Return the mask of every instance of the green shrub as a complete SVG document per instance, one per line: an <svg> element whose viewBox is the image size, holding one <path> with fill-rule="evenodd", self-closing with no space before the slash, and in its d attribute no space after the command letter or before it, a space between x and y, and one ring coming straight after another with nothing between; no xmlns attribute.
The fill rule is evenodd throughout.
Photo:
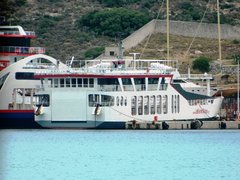
<svg viewBox="0 0 240 180"><path fill-rule="evenodd" d="M240 40L235 39L231 42L233 42L233 44L240 44Z"/></svg>
<svg viewBox="0 0 240 180"><path fill-rule="evenodd" d="M48 33L51 28L55 26L57 22L61 20L62 17L54 17L46 15L42 17L40 18L42 19L39 19L37 24L36 33L41 37L44 33Z"/></svg>
<svg viewBox="0 0 240 180"><path fill-rule="evenodd" d="M97 57L103 53L104 49L104 47L94 47L96 48L92 48L86 51L84 54L85 59L93 59Z"/></svg>
<svg viewBox="0 0 240 180"><path fill-rule="evenodd" d="M240 64L240 55L234 55L233 58L234 64L238 64L238 61Z"/></svg>
<svg viewBox="0 0 240 180"><path fill-rule="evenodd" d="M193 66L192 64L193 69L197 69L202 72L209 72L210 68L210 63L209 65L210 58L201 56L202 57L196 58L193 62Z"/></svg>
<svg viewBox="0 0 240 180"><path fill-rule="evenodd" d="M82 43L92 41L90 40L94 39L94 37L91 33L83 32L79 32L72 34L72 39L73 39L78 43Z"/></svg>
<svg viewBox="0 0 240 180"><path fill-rule="evenodd" d="M25 5L27 2L27 0L15 0L15 5L19 7Z"/></svg>
<svg viewBox="0 0 240 180"><path fill-rule="evenodd" d="M98 12L96 11L88 13L82 16L76 23L77 27L80 28L85 27L93 32L94 32L99 35L105 35L113 37L125 37L145 24L150 20L149 16L144 13L137 11L127 9L123 8L112 8L110 9L106 9Z"/></svg>
<svg viewBox="0 0 240 180"><path fill-rule="evenodd" d="M130 3L135 3L140 1L142 0L98 0L98 1L108 7L121 7L125 5L132 4Z"/></svg>

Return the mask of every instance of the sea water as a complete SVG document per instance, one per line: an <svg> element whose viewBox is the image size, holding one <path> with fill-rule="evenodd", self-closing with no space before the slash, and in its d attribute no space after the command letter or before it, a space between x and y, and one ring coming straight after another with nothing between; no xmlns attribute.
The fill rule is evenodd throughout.
<svg viewBox="0 0 240 180"><path fill-rule="evenodd" d="M0 130L0 162L0 180L12 180L55 179L59 180L63 179L112 180L135 179L139 180L152 179L174 180L197 179L201 180L210 179L216 180L221 179L235 180L240 179L240 130L180 130L176 131L172 130L74 130Z"/></svg>

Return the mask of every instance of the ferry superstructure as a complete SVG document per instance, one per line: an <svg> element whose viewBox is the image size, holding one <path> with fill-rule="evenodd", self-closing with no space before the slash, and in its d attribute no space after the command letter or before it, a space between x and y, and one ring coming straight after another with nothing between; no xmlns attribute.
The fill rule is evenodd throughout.
<svg viewBox="0 0 240 180"><path fill-rule="evenodd" d="M104 60L96 61L85 61L85 65L78 69L70 69L67 71L54 71L50 73L43 72L39 73L35 73L34 77L41 80L41 90L36 94L37 108L35 114L35 121L44 127L53 128L124 128L127 121L147 121L156 120L161 121L184 120L210 120L218 117L219 110L222 102L223 97L213 97L187 92L178 84L172 83L173 77L173 73L176 68L165 65L171 61L157 60L137 60L120 62Z"/></svg>
<svg viewBox="0 0 240 180"><path fill-rule="evenodd" d="M26 31L20 26L0 26L0 71L2 70L11 64L16 62L28 56L36 54L44 54L45 52L45 48L41 47L32 47L31 44L31 39L36 38L35 32L31 31Z"/></svg>

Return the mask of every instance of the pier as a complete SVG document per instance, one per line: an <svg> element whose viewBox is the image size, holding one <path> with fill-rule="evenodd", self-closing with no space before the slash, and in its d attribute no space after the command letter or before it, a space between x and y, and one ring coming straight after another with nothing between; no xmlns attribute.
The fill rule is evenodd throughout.
<svg viewBox="0 0 240 180"><path fill-rule="evenodd" d="M153 121L139 122L134 120L132 121L127 121L125 125L126 129L137 129L148 130L146 129L153 130L177 130L204 129L240 129L240 122L238 121L202 121L198 120L188 121Z"/></svg>

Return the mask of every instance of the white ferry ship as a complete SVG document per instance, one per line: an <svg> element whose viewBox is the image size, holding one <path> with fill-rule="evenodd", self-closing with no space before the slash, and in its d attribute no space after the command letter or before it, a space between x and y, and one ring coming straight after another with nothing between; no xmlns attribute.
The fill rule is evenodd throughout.
<svg viewBox="0 0 240 180"><path fill-rule="evenodd" d="M41 47L31 47L31 39L36 37L34 32L30 31L24 31L21 26L0 26L0 128L31 128L36 127L37 123L34 122L34 95L36 90L40 85L40 81L34 78L34 72L42 71L43 70L48 71L52 70L56 68L66 68L66 65L49 56L43 54L41 53L45 53L45 49Z"/></svg>
<svg viewBox="0 0 240 180"><path fill-rule="evenodd" d="M36 94L37 98L37 108L35 114L35 121L44 127L53 128L125 128L125 123L129 121L151 121L194 120L211 120L217 117L219 112L223 97L212 97L188 92L183 89L180 84L172 83L173 75L176 70L173 66L166 66L170 63L174 65L176 61L152 60L128 60L122 61L97 60L93 61L84 61L85 63L80 69L70 69L67 71L60 70L58 71L35 73L34 77L41 80L41 90Z"/></svg>

